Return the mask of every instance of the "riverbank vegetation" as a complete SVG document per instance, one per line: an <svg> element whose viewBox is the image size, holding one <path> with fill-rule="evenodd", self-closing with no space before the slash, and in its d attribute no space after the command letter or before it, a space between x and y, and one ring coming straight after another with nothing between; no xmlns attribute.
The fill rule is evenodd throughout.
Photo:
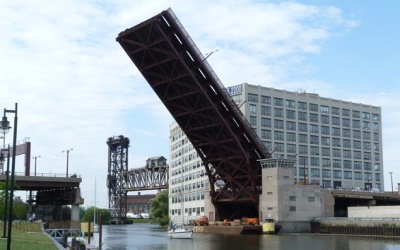
<svg viewBox="0 0 400 250"><path fill-rule="evenodd" d="M150 200L151 204L151 214L152 216L161 227L165 227L169 224L168 205L168 190L166 190L158 193L155 198L154 198Z"/></svg>
<svg viewBox="0 0 400 250"><path fill-rule="evenodd" d="M56 250L57 248L52 240L48 236L41 232L40 228L41 224L33 222L13 222L12 227L11 249L26 250ZM7 243L7 239L0 238L0 249L6 249ZM3 230L4 226L3 222L0 222L0 233L3 237Z"/></svg>

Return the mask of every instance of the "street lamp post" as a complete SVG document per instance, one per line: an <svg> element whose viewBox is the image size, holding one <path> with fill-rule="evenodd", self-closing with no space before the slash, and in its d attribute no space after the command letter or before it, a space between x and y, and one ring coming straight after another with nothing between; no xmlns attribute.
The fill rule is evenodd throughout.
<svg viewBox="0 0 400 250"><path fill-rule="evenodd" d="M393 183L392 176L393 172L389 172L389 173L391 177L391 185L392 195L393 193Z"/></svg>
<svg viewBox="0 0 400 250"><path fill-rule="evenodd" d="M68 177L68 173L69 163L69 152L73 150L73 148L70 149L62 151L62 153L66 152L67 153L67 157L66 172L66 177Z"/></svg>
<svg viewBox="0 0 400 250"><path fill-rule="evenodd" d="M4 164L4 157L3 152L6 151L7 151L7 168L5 173L6 177L6 182L5 191L6 189L5 196L4 208L3 225L3 234L2 238L7 238L6 231L7 227L7 215L8 197L8 187L9 177L10 153L10 147L8 144L8 149L2 149L1 152L1 156L0 154L1 159L0 162L1 160Z"/></svg>
<svg viewBox="0 0 400 250"><path fill-rule="evenodd" d="M10 110L4 109L4 115L1 122L1 130L5 130L10 128L9 123L6 116L6 113L14 113L14 126L12 154L12 159L10 187L10 201L8 217L8 229L7 246L7 250L10 250L11 246L12 218L13 206L14 192L15 170L15 158L16 154L17 128L17 124L18 118L17 113L18 105L19 104L15 103L15 108L14 110Z"/></svg>
<svg viewBox="0 0 400 250"><path fill-rule="evenodd" d="M36 168L37 158L42 156L39 155L37 156L31 157L35 160L34 171L34 176L36 176Z"/></svg>

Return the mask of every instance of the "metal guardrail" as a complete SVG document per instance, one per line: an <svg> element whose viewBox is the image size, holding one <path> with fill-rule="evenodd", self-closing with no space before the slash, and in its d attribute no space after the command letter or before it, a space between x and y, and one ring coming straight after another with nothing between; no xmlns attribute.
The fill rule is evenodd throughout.
<svg viewBox="0 0 400 250"><path fill-rule="evenodd" d="M29 174L31 175L26 177L53 177L63 178L67 178L66 174L64 173L36 173L36 176L33 172ZM79 174L70 174L69 173L68 178L81 178L81 175ZM15 176L26 176L25 173L26 172L15 172Z"/></svg>

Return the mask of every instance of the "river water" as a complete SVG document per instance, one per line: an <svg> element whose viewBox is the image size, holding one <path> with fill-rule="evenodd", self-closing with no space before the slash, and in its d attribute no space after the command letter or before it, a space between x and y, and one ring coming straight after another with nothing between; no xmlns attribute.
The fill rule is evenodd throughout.
<svg viewBox="0 0 400 250"><path fill-rule="evenodd" d="M168 239L166 229L161 229L158 225L144 224L135 224L131 225L107 225L103 226L103 250L128 250L132 249L155 250L167 249L172 250L243 250L263 249L270 250L374 250L400 250L400 239L380 237L372 237L325 235L295 234L263 235L237 235L209 234L195 233L193 239L189 240L185 239ZM98 234L91 238L91 245L98 246Z"/></svg>

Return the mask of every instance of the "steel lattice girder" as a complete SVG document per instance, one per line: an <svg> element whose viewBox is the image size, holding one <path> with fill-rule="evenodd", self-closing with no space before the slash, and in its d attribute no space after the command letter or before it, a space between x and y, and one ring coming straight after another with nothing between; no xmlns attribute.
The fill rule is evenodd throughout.
<svg viewBox="0 0 400 250"><path fill-rule="evenodd" d="M145 190L164 189L168 189L168 167L143 167L145 168L132 169L126 172L122 172L124 184L122 185L125 187L125 191L136 191Z"/></svg>
<svg viewBox="0 0 400 250"><path fill-rule="evenodd" d="M230 218L248 209L254 216L258 216L258 201L261 190L261 168L258 159L271 157L252 128L228 94L222 84L170 8L153 17L119 34L117 40L180 126L203 160L210 183L212 200L221 218Z"/></svg>

